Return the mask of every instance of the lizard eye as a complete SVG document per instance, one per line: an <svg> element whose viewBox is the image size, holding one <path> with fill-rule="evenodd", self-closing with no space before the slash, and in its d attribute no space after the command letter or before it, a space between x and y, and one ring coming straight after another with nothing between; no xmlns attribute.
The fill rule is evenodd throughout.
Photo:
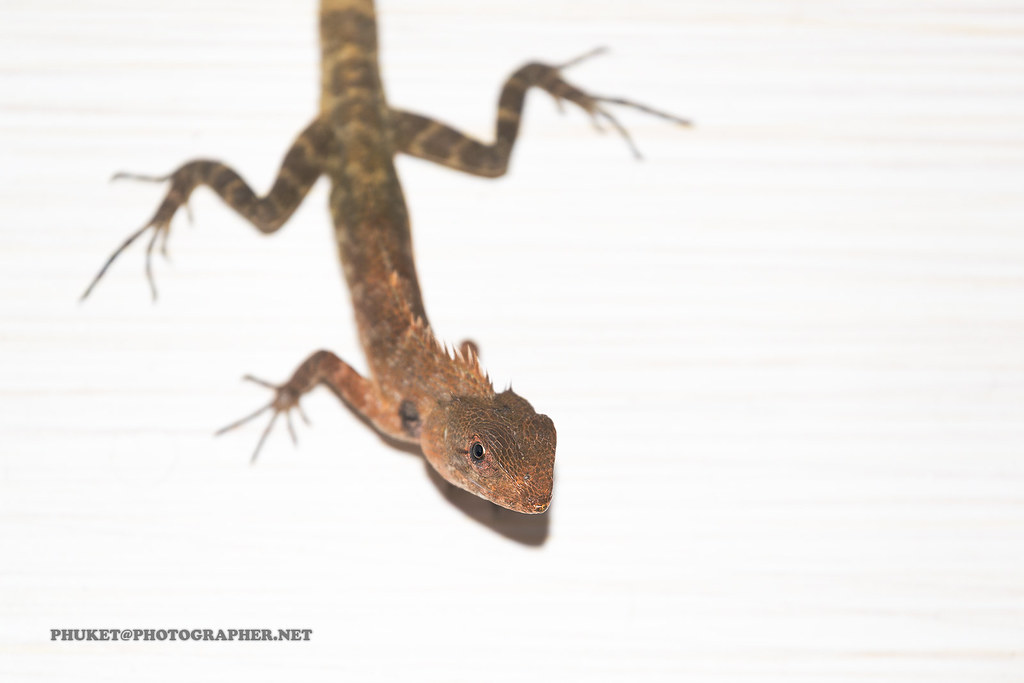
<svg viewBox="0 0 1024 683"><path fill-rule="evenodd" d="M477 463L481 462L484 458L485 454L485 449L482 443L475 441L470 445L469 453L472 460Z"/></svg>

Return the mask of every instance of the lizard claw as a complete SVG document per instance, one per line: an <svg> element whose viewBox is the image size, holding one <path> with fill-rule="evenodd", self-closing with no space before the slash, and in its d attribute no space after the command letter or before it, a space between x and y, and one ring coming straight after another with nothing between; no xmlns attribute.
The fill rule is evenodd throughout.
<svg viewBox="0 0 1024 683"><path fill-rule="evenodd" d="M604 46L600 46L554 67L555 71L561 71L577 65L580 63L593 57L608 53L610 51L608 47Z"/></svg>
<svg viewBox="0 0 1024 683"><path fill-rule="evenodd" d="M111 181L123 180L125 179L146 182L156 183L165 182L171 179L171 175L158 176L121 171L116 173L111 177Z"/></svg>
<svg viewBox="0 0 1024 683"><path fill-rule="evenodd" d="M251 375L245 375L242 380L252 382L273 390L275 394L273 399L269 403L248 415L216 431L214 436L219 436L244 425L268 411L272 411L271 419L262 433L251 458L251 464L255 462L269 434L280 415L284 413L287 428L293 444L298 445L298 440L291 416L291 410L295 409L306 424L311 423L299 404L299 395L287 385L276 385Z"/></svg>
<svg viewBox="0 0 1024 683"><path fill-rule="evenodd" d="M152 231L152 235L146 250L145 273L149 284L153 300L157 301L157 291L152 269L152 255L158 239L162 236L161 247L161 252L166 258L167 254L166 247L169 230L169 223L154 220L146 224L141 228L133 233L111 254L80 297L80 301L84 301L102 278L116 259L132 244L140 237L148 231Z"/></svg>

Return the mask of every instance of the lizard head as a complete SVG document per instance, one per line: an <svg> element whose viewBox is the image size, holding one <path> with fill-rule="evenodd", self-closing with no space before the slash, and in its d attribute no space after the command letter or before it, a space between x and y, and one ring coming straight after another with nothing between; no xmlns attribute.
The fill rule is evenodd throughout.
<svg viewBox="0 0 1024 683"><path fill-rule="evenodd" d="M450 483L505 508L527 514L544 513L549 506L552 492L556 434L553 422L545 415L536 413L529 403L509 389L499 394L483 397L474 396L453 397L439 404L425 416L421 438L421 445L428 461Z"/></svg>

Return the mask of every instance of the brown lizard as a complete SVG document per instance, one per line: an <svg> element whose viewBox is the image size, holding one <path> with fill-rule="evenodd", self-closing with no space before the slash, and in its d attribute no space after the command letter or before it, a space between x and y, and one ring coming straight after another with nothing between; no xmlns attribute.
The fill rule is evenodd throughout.
<svg viewBox="0 0 1024 683"><path fill-rule="evenodd" d="M511 390L495 392L470 342L451 352L437 341L428 323L415 270L407 210L393 161L395 153L405 153L483 177L503 176L518 132L526 91L536 86L612 124L633 146L622 126L601 106L606 103L626 105L687 125L685 121L623 99L592 96L562 80L560 70L578 61L556 66L529 62L506 80L499 98L495 142L487 145L423 116L391 108L386 101L379 74L376 22L373 0L321 0L320 35L322 57L320 113L288 150L271 190L260 198L233 169L215 160L191 160L166 177L122 176L170 182L170 189L151 220L129 237L110 257L83 295L84 299L121 252L143 234L150 233L145 269L155 298L150 259L158 239L164 252L172 218L198 186L207 186L263 233L274 233L288 220L321 174L331 179L330 205L340 257L352 297L361 343L369 363L370 376L364 377L330 351L319 350L304 361L285 384L275 385L248 377L274 390L274 399L262 409L220 431L232 429L267 411L273 414L256 448L257 454L278 416L284 413L293 438L290 411L299 408L299 398L320 383L326 384L353 410L390 438L419 445L430 464L450 483L504 507L522 513L544 513L551 501L556 439L554 423Z"/></svg>

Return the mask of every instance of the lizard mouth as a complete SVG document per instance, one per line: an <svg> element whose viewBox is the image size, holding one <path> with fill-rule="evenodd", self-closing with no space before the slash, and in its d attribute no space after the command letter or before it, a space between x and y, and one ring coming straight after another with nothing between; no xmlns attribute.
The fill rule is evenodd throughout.
<svg viewBox="0 0 1024 683"><path fill-rule="evenodd" d="M534 498L521 501L515 501L508 505L503 506L520 513L527 514L540 514L546 512L550 505L550 496L546 499Z"/></svg>
<svg viewBox="0 0 1024 683"><path fill-rule="evenodd" d="M503 501L500 497L496 497L490 492L477 482L471 479L467 479L466 482L470 486L461 486L466 490L479 496L501 507L523 514L540 514L546 512L550 505L550 499L538 503L530 500L520 501L515 500Z"/></svg>

